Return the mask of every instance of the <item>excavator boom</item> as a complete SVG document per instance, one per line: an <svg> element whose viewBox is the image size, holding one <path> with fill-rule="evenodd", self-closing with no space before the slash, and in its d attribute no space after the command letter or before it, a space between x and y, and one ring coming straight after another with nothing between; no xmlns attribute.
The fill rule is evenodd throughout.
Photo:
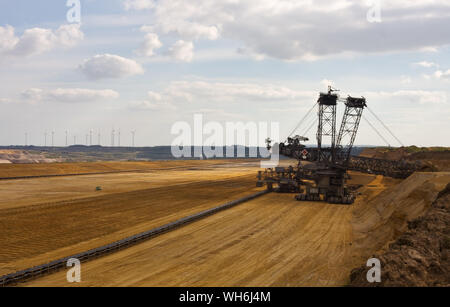
<svg viewBox="0 0 450 307"><path fill-rule="evenodd" d="M347 167L349 162L350 157L354 142L357 134L363 111L366 106L366 100L364 97L360 98L349 97L345 100L345 109L342 121L336 143L335 154L335 163L342 166Z"/></svg>

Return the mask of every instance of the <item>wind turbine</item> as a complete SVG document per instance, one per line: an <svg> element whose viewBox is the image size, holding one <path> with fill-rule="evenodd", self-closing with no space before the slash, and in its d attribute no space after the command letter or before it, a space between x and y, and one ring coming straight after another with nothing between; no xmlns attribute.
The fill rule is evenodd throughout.
<svg viewBox="0 0 450 307"><path fill-rule="evenodd" d="M90 146L92 146L92 137L93 131L94 130L90 129Z"/></svg>
<svg viewBox="0 0 450 307"><path fill-rule="evenodd" d="M115 143L115 131L113 127L111 137L111 147L114 147Z"/></svg>
<svg viewBox="0 0 450 307"><path fill-rule="evenodd" d="M51 133L52 139L52 147L54 147L54 136L55 132L53 129Z"/></svg>
<svg viewBox="0 0 450 307"><path fill-rule="evenodd" d="M120 148L121 144L121 131L119 128L118 133L118 145Z"/></svg>
<svg viewBox="0 0 450 307"><path fill-rule="evenodd" d="M28 134L26 131L25 136L25 146L28 146Z"/></svg>
<svg viewBox="0 0 450 307"><path fill-rule="evenodd" d="M44 134L44 147L48 146L47 145L47 131L45 131Z"/></svg>
<svg viewBox="0 0 450 307"><path fill-rule="evenodd" d="M65 144L67 148L68 145L68 132L66 129L65 134Z"/></svg>
<svg viewBox="0 0 450 307"><path fill-rule="evenodd" d="M132 130L131 132L132 136L132 147L135 147L135 138L136 130Z"/></svg>

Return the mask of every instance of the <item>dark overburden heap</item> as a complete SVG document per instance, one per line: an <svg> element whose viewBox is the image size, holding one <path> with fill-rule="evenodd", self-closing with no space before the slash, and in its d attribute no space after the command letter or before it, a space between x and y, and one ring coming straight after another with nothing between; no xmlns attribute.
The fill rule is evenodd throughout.
<svg viewBox="0 0 450 307"><path fill-rule="evenodd" d="M408 223L408 231L406 232L393 243L389 247L388 251L380 255L373 256L381 260L381 283L374 283L372 284L367 281L366 275L369 268L364 266L353 270L351 274L351 285L360 287L373 286L383 286L387 287L396 286L450 286L450 183L439 195L437 199L429 210L423 216Z"/></svg>

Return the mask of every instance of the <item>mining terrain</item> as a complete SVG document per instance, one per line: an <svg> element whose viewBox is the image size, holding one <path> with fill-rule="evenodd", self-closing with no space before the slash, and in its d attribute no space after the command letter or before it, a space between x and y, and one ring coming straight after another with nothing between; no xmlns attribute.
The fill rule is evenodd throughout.
<svg viewBox="0 0 450 307"><path fill-rule="evenodd" d="M255 188L255 172L259 167L259 162L225 161L206 161L119 163L67 164L50 164L44 169L41 164L17 165L6 164L0 166L0 177L15 176L34 176L43 174L46 176L23 179L0 180L0 244L0 274L3 275L63 257L118 240L177 219L254 192ZM84 174L52 177L51 173L55 169L57 174ZM107 170L105 174L85 174Z"/></svg>
<svg viewBox="0 0 450 307"><path fill-rule="evenodd" d="M82 282L78 284L67 283L65 270L42 276L20 285L29 286L337 286L356 285L355 269L364 270L364 264L370 257L388 252L393 243L410 230L410 223L428 213L450 181L450 172L417 172L404 180L350 171L350 185L359 186L357 199L354 205L339 205L322 202L296 202L293 194L270 193L122 250L82 263ZM66 257L117 241L262 190L255 187L256 173L260 168L259 160L234 160L65 163L39 164L0 164L0 232L0 276ZM285 160L285 165L296 162Z"/></svg>
<svg viewBox="0 0 450 307"><path fill-rule="evenodd" d="M416 174L417 184L403 184L399 180L364 174L353 174L353 182L363 184L360 196L355 205L349 206L310 202L295 203L291 194L278 194L272 193L130 248L87 263L83 266L82 286L270 286L343 286L349 284L351 270L367 259L368 255L382 248L388 242L396 237L396 230L400 233L407 225L406 218L400 222L398 214L411 214L410 219L419 216L433 201L433 194L437 195L450 179L450 174ZM31 282L26 285L41 286L68 286L64 271ZM434 191L422 198L417 190L434 184ZM409 211L404 207L416 202L421 203Z"/></svg>

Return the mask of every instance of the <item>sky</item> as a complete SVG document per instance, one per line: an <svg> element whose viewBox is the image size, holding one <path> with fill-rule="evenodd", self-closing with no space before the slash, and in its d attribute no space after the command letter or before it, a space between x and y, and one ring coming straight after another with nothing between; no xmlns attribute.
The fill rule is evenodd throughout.
<svg viewBox="0 0 450 307"><path fill-rule="evenodd" d="M193 124L194 114L202 114L204 122L280 123L280 140L285 139L316 101L318 94L330 85L340 90L341 97L364 96L370 108L386 125L404 145L431 146L450 146L450 0L378 0L364 1L336 0L99 0L68 1L64 0L0 0L0 145L44 145L46 132L50 145L50 134L54 130L54 145L64 146L67 132L69 143L84 144L86 135L93 131L95 143L99 134L101 145L111 145L111 130L121 133L121 146L131 145L134 130L136 146L170 145L177 136L171 133L174 124L181 121ZM363 115L383 135L382 139L364 119L355 144L401 146L368 111ZM310 122L303 122L297 134L305 132ZM306 135L314 142L314 128ZM344 106L339 104L339 118Z"/></svg>

